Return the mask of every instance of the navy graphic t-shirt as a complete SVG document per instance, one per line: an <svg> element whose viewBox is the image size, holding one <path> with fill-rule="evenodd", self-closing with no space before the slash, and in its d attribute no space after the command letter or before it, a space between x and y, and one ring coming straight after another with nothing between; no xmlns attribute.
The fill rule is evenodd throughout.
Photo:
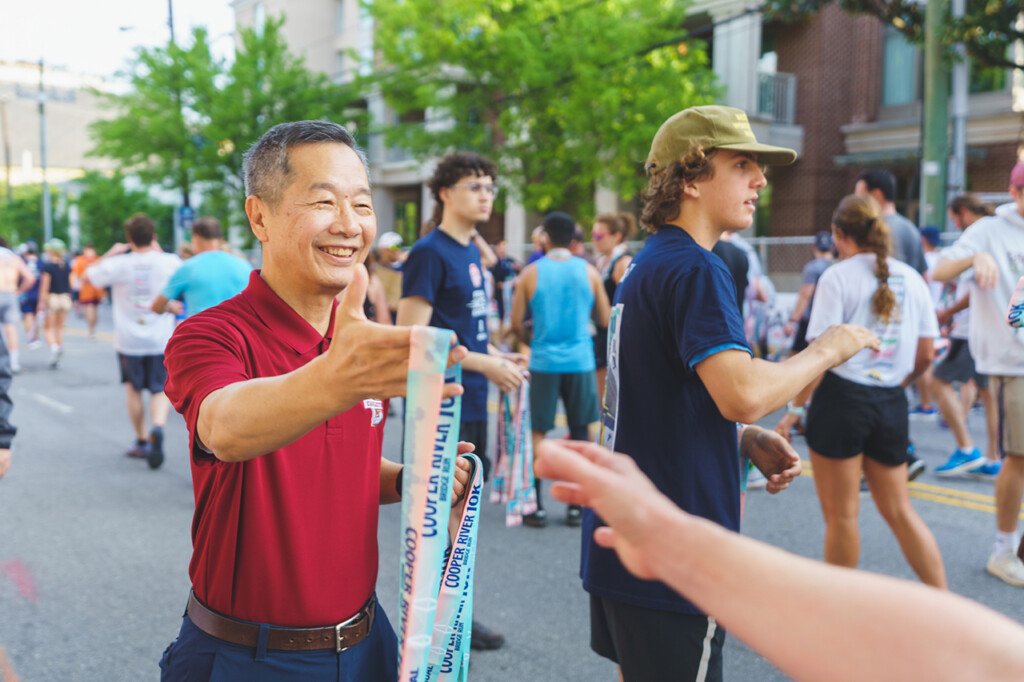
<svg viewBox="0 0 1024 682"><path fill-rule="evenodd" d="M617 289L609 328L608 371L601 418L602 444L632 457L657 488L688 513L706 518L736 532L739 528L740 476L736 424L721 415L694 368L704 359L723 350L736 349L748 352L733 279L722 260L696 243L684 230L667 224L648 239ZM613 551L599 547L592 541L594 529L604 523L589 509L584 512L581 575L585 589L594 595L648 608L694 614L702 612L661 582L636 579L624 568Z"/></svg>
<svg viewBox="0 0 1024 682"><path fill-rule="evenodd" d="M420 296L434 307L429 326L454 330L459 342L471 351L486 354L488 350L488 305L479 251L475 244L463 245L442 230L435 229L414 244L403 267L402 297ZM464 371L462 381L465 390L462 400L462 422L486 421L487 380L481 373Z"/></svg>

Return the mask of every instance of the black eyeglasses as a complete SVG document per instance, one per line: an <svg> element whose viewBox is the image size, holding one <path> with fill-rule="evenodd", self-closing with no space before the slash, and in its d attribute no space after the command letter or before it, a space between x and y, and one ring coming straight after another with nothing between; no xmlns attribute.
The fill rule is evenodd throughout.
<svg viewBox="0 0 1024 682"><path fill-rule="evenodd" d="M487 184L479 182L469 182L455 185L453 187L463 187L474 193L485 192L493 197L498 195L499 190L498 186L491 184Z"/></svg>

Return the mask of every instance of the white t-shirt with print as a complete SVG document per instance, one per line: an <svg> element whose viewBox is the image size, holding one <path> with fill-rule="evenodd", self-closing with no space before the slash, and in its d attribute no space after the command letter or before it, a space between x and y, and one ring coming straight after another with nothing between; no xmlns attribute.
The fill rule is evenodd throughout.
<svg viewBox="0 0 1024 682"><path fill-rule="evenodd" d="M136 356L162 354L174 330L174 316L170 314L156 314L150 308L152 302L160 293L182 261L176 255L157 251L127 253L105 258L86 269L86 276L93 285L100 287L110 286L112 290L113 317L115 333L115 349L122 354Z"/></svg>
<svg viewBox="0 0 1024 682"><path fill-rule="evenodd" d="M871 300L878 282L875 272L876 258L874 254L860 253L835 264L823 273L816 287L807 333L808 340L814 339L833 324L850 323L864 326L874 332L881 341L880 351L865 349L831 371L843 378L862 385L886 387L898 386L914 368L919 337L938 337L939 330L933 302L925 280L914 268L893 258L888 258L890 276L888 282L897 298L897 306L889 323L882 323L872 311Z"/></svg>
<svg viewBox="0 0 1024 682"><path fill-rule="evenodd" d="M942 251L942 258L956 260L967 258L982 252L990 254L996 262L999 275L996 286L991 289L981 289L972 278L970 282L971 310L969 345L978 373L1008 376L1024 376L1024 332L1010 327L1006 321L1006 312L1017 280L1024 275L1024 217L1019 214L1014 203L999 206L995 216L980 219L966 229L955 243Z"/></svg>

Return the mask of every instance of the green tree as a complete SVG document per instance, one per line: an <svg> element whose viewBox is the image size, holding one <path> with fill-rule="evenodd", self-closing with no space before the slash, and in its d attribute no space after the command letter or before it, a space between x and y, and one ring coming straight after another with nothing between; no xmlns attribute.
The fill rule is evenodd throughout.
<svg viewBox="0 0 1024 682"><path fill-rule="evenodd" d="M202 128L208 124L209 109L216 90L215 81L224 66L211 55L206 28L198 27L193 30L191 45L184 47L173 42L164 47L138 49L126 72L120 74L127 79L128 89L125 93L99 93L116 115L93 123L91 131L95 144L90 154L115 159L121 171L135 174L143 181L179 191L186 206L202 162Z"/></svg>
<svg viewBox="0 0 1024 682"><path fill-rule="evenodd" d="M75 183L77 197L72 200L78 205L81 244L93 243L102 254L113 244L125 240L124 223L127 218L137 212L147 213L157 223L158 239L165 247L170 247L173 240L173 207L158 201L141 189L127 189L123 174L116 172L110 176L95 171L89 172Z"/></svg>
<svg viewBox="0 0 1024 682"><path fill-rule="evenodd" d="M43 243L44 233L42 218L42 186L38 184L14 187L10 202L0 202L0 233L12 246L30 240L35 241L40 247ZM55 210L53 214L53 236L67 240L67 220L65 215ZM50 185L51 206L57 207L59 192L57 188Z"/></svg>
<svg viewBox="0 0 1024 682"><path fill-rule="evenodd" d="M387 105L397 114L397 121L382 127L389 144L405 148L421 159L454 149L474 149L497 160L503 180L534 212L563 207L590 216L595 185L603 184L630 198L643 184L641 168L651 138L663 120L683 107L710 102L717 95L704 46L681 29L686 7L682 0L496 0L486 3L479 0L376 0L364 4L374 17L378 65L365 86L379 89ZM423 122L428 110L432 121Z"/></svg>
<svg viewBox="0 0 1024 682"><path fill-rule="evenodd" d="M1024 8L1019 0L967 0L965 15L960 18L948 17L942 40L951 59L955 56L955 44L963 43L968 54L977 65L984 67L1016 68L1024 69L1024 61L1011 58L1010 53L1013 42L1024 40L1024 32L1018 28L1018 20ZM849 13L873 15L897 29L913 43L923 44L926 3L916 0L766 0L762 9L766 18L786 22L799 21L819 11L826 5L836 4Z"/></svg>
<svg viewBox="0 0 1024 682"><path fill-rule="evenodd" d="M242 165L244 151L272 126L283 122L308 119L329 119L353 128L354 133L365 124L365 103L353 87L335 84L325 75L309 70L302 59L289 52L282 32L283 18L269 18L260 30L241 29L239 45L234 58L210 100L201 134L206 143L200 147L201 167L197 177L205 182L203 210L234 224L245 224L243 207L245 198Z"/></svg>

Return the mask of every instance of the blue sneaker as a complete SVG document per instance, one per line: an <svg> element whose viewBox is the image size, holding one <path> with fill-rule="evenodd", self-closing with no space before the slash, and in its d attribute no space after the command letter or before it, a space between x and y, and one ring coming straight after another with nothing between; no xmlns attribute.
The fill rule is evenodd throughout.
<svg viewBox="0 0 1024 682"><path fill-rule="evenodd" d="M939 418L939 411L934 407L923 407L919 405L911 410L910 410L909 415L910 419L919 420L933 420Z"/></svg>
<svg viewBox="0 0 1024 682"><path fill-rule="evenodd" d="M969 451L958 449L954 451L947 462L939 467L935 471L936 475L942 477L950 477L969 472L976 469L984 464L984 458L977 447Z"/></svg>
<svg viewBox="0 0 1024 682"><path fill-rule="evenodd" d="M981 480L986 480L993 481L1000 472L1002 461L997 461L987 460L982 465L970 471L969 475L973 478Z"/></svg>

